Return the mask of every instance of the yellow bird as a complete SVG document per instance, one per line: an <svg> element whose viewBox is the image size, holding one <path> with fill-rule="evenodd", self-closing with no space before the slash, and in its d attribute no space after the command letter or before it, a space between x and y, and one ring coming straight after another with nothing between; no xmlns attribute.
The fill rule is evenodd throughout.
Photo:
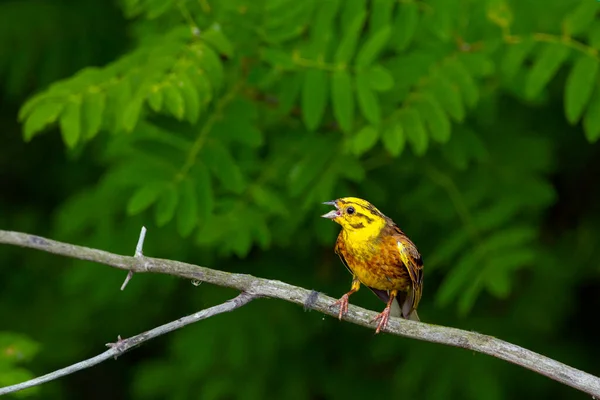
<svg viewBox="0 0 600 400"><path fill-rule="evenodd" d="M351 290L345 294L331 306L339 305L339 320L347 313L349 296L359 290L361 284L367 286L382 300L387 303L386 307L372 322L379 321L376 332L379 333L386 325L390 316L414 320L419 320L416 310L422 295L423 281L423 264L421 255L414 244L395 223L367 201L352 196L323 203L337 208L321 216L330 219L341 225L342 229L336 241L335 250L342 262L353 275Z"/></svg>

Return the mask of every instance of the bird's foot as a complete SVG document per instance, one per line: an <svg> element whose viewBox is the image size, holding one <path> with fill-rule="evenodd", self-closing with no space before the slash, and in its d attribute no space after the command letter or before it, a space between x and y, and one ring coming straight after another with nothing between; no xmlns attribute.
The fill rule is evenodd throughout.
<svg viewBox="0 0 600 400"><path fill-rule="evenodd" d="M371 319L371 323L375 322L379 320L375 334L378 334L381 330L385 328L390 317L391 307L387 306L385 309L372 320Z"/></svg>
<svg viewBox="0 0 600 400"><path fill-rule="evenodd" d="M340 299L333 303L330 307L340 306L339 307L339 320L342 320L343 316L348 312L349 294L344 294Z"/></svg>

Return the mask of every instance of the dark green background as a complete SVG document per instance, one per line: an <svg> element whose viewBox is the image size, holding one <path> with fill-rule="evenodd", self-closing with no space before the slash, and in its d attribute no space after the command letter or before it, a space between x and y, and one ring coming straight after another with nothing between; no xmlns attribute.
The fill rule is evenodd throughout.
<svg viewBox="0 0 600 400"><path fill-rule="evenodd" d="M366 198L397 223L418 245L425 262L425 286L419 313L423 321L490 334L600 376L597 315L600 308L599 191L600 162L599 7L595 0L501 1L385 1L200 0L46 1L25 0L0 2L0 228L30 233L132 256L141 225L148 227L145 254L276 279L338 297L348 290L351 278L332 250L339 226L318 217L328 209L319 203L348 195ZM318 399L377 398L427 399L590 398L579 392L509 363L468 351L384 335L276 300L260 299L233 313L220 315L152 341L118 359L19 394L42 399L260 399L265 398ZM111 268L4 245L0 249L0 387L40 375L100 353L118 335L127 337L236 296L234 291L165 276L137 275L123 293L119 289L126 273ZM380 311L384 305L366 289L353 296L352 303ZM74 75L89 65L99 68Z"/></svg>

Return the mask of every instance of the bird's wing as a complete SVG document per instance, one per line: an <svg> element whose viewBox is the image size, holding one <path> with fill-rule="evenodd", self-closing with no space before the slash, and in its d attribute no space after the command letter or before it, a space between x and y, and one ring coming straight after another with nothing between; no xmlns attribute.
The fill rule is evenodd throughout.
<svg viewBox="0 0 600 400"><path fill-rule="evenodd" d="M412 313L417 307L421 299L423 284L423 263L422 258L416 247L408 237L402 233L396 236L397 245L401 260L408 272L412 283L412 289L408 294L407 298L403 305L403 314L408 315Z"/></svg>
<svg viewBox="0 0 600 400"><path fill-rule="evenodd" d="M415 245L393 221L389 220L386 234L391 236L395 240L398 251L399 260L408 273L411 283L411 288L406 295L398 299L402 309L402 313L405 318L414 319L418 320L416 309L421 299L423 284L423 262L420 254Z"/></svg>

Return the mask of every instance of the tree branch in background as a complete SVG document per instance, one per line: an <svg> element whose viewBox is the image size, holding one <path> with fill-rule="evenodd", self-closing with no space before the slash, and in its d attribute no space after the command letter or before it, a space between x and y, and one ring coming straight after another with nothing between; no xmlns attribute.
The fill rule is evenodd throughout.
<svg viewBox="0 0 600 400"><path fill-rule="evenodd" d="M0 388L0 395L16 392L24 389L42 384L90 367L112 358L116 358L128 351L151 339L165 334L195 322L226 312L232 311L248 303L257 297L245 292L243 292L237 297L219 305L215 306L209 308L160 326L151 330L123 340L119 337L117 343L110 343L106 345L110 349L96 356L37 378L24 382L10 386Z"/></svg>
<svg viewBox="0 0 600 400"><path fill-rule="evenodd" d="M337 310L330 308L335 299L314 291L290 285L280 281L259 278L244 274L235 274L175 261L142 256L136 257L122 256L103 251L56 241L29 234L0 230L0 243L36 249L77 259L92 261L136 273L150 272L167 274L239 290L243 293L234 300L198 313L206 313L216 308L218 312L212 311L213 315L219 312L231 311L256 297L267 297L280 299L295 303L337 318ZM407 320L391 318L384 331L399 336L457 347L479 352L516 364L596 397L600 399L600 378L576 369L539 354L493 337L463 330ZM349 311L344 320L366 327L374 328L374 324L370 322L377 313L350 304ZM141 343L139 337L154 331L153 330L119 343L114 347L101 355L83 362L89 364L78 369L82 369L122 353L123 343L131 343L127 349ZM70 372L54 376L53 380ZM35 384L39 384L52 379L41 380ZM7 393L5 389L0 389L0 394ZM182 324L164 332L179 328ZM235 306L236 300L242 304Z"/></svg>

